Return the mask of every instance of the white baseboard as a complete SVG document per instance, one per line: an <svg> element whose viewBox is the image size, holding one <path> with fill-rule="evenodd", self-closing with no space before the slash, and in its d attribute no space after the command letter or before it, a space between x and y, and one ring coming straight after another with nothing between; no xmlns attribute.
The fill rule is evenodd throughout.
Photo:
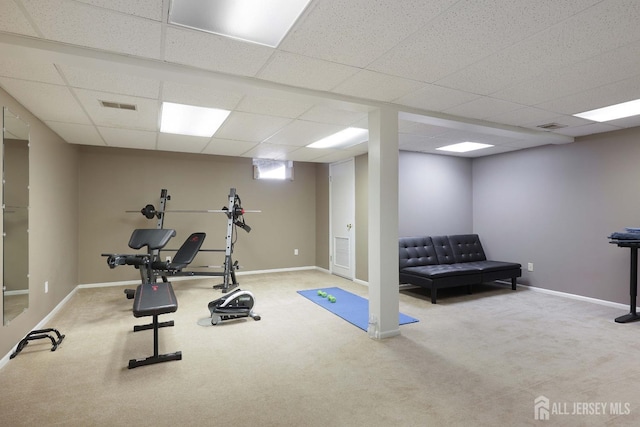
<svg viewBox="0 0 640 427"><path fill-rule="evenodd" d="M588 297L557 291L541 288L530 286L526 286L529 289L536 292L544 293L558 296L575 300L583 301L605 306L616 308L624 309L628 310L629 306L628 304L624 304ZM517 285L524 288L526 285Z"/></svg>
<svg viewBox="0 0 640 427"><path fill-rule="evenodd" d="M558 296L565 298L582 301L588 302L596 304L615 308L628 309L628 305L589 297L568 293L536 287L527 285L517 284L517 287L537 292ZM497 283L511 284L511 282L496 280Z"/></svg>

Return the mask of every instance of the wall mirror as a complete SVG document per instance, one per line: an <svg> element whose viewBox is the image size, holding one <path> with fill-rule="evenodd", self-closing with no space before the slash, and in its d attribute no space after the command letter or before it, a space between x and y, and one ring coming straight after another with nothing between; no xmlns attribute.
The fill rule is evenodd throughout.
<svg viewBox="0 0 640 427"><path fill-rule="evenodd" d="M2 156L2 255L3 324L7 325L20 314L27 310L29 303L29 279L28 232L29 224L28 220L29 194L29 125L5 107L3 111Z"/></svg>

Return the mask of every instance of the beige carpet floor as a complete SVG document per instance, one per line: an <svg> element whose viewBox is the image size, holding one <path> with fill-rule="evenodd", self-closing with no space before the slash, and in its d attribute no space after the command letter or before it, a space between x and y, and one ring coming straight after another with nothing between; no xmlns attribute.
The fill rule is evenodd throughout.
<svg viewBox="0 0 640 427"><path fill-rule="evenodd" d="M366 297L368 288L320 271L306 271L238 276L242 289L253 291L261 321L243 319L212 326L206 324L208 302L221 296L212 279L174 282L179 310L159 320L175 319L175 327L160 329L160 353L181 350L184 359L127 370L127 360L153 354L152 331L132 332L132 327L151 318L136 319L131 314L131 301L124 298L123 287L80 289L46 326L58 329L67 336L57 351L51 353L49 340L34 341L0 370L0 426L120 426L191 426L214 425L247 426L403 426L640 425L640 323L616 324L612 319L626 313L619 309L550 295L521 288L513 292L508 286L484 285L468 296L463 290L441 291L437 305L432 305L425 290L401 290L399 310L421 321L400 327L401 336L379 341L369 339L366 333L297 294L296 290L336 286ZM549 399L541 404L549 411L549 421L534 419L534 399Z"/></svg>

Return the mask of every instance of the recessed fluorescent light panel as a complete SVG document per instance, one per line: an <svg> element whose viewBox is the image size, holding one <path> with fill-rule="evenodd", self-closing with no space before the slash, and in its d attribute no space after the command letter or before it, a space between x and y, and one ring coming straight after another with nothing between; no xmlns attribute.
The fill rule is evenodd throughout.
<svg viewBox="0 0 640 427"><path fill-rule="evenodd" d="M267 1L245 0L217 0L213 1L193 0L171 0L168 23L182 26L272 47L277 47L307 6L310 0L273 0Z"/></svg>
<svg viewBox="0 0 640 427"><path fill-rule="evenodd" d="M363 142L368 141L368 129L350 127L308 145L309 148L346 148Z"/></svg>
<svg viewBox="0 0 640 427"><path fill-rule="evenodd" d="M160 132L165 133L205 137L212 137L231 112L226 110L201 107L165 102L163 102L162 108Z"/></svg>
<svg viewBox="0 0 640 427"><path fill-rule="evenodd" d="M640 115L640 99L634 100L597 109L576 114L574 116L598 122L604 122L637 115Z"/></svg>
<svg viewBox="0 0 640 427"><path fill-rule="evenodd" d="M455 144L441 147L437 148L437 150L455 152L461 153L492 147L494 145L472 142L463 142Z"/></svg>

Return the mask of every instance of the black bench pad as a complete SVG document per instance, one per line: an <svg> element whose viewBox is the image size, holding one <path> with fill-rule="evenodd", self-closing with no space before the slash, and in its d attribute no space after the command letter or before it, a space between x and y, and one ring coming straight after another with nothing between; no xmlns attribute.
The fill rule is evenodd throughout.
<svg viewBox="0 0 640 427"><path fill-rule="evenodd" d="M137 287L133 305L133 313L135 317L140 317L156 315L167 313L176 312L178 307L177 300L174 291L170 282L153 283L142 284Z"/></svg>

